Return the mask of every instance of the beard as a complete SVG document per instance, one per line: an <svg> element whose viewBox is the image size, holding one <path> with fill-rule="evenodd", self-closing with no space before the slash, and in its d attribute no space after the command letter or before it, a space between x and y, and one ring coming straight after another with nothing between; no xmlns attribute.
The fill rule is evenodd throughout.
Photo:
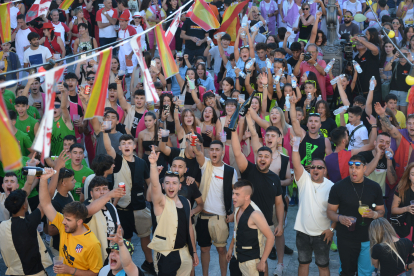
<svg viewBox="0 0 414 276"><path fill-rule="evenodd" d="M348 19L343 21L346 23L349 23L353 20Z"/></svg>

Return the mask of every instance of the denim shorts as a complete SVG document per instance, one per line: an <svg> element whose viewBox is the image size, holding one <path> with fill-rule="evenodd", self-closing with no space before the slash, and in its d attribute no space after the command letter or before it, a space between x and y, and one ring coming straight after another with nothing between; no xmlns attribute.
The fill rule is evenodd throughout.
<svg viewBox="0 0 414 276"><path fill-rule="evenodd" d="M407 99L408 91L402 91L390 90L390 94L391 93L397 96L397 105L400 106L407 106L408 104L406 100Z"/></svg>
<svg viewBox="0 0 414 276"><path fill-rule="evenodd" d="M328 243L322 239L324 239L324 235L314 236L310 236L299 231L297 231L296 240L296 244L298 252L298 260L300 264L310 264L312 261L312 252L314 252L315 258L315 264L319 267L329 267L329 257L330 247L331 243Z"/></svg>

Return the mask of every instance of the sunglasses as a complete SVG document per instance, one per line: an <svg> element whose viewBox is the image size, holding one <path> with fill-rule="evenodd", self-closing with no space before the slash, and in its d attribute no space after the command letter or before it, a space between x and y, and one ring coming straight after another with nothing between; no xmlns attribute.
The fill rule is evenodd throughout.
<svg viewBox="0 0 414 276"><path fill-rule="evenodd" d="M365 165L365 164L359 161L350 161L348 162L349 166L350 166L354 165L358 167L362 165L362 166Z"/></svg>
<svg viewBox="0 0 414 276"><path fill-rule="evenodd" d="M316 116L320 117L320 114L318 113L309 113L309 116Z"/></svg>
<svg viewBox="0 0 414 276"><path fill-rule="evenodd" d="M162 94L171 94L172 95L173 94L172 91L162 91Z"/></svg>
<svg viewBox="0 0 414 276"><path fill-rule="evenodd" d="M60 109L61 105L56 105L55 103L54 107L58 109L59 107Z"/></svg>
<svg viewBox="0 0 414 276"><path fill-rule="evenodd" d="M165 174L165 176L179 176L179 173L177 172L167 171Z"/></svg>
<svg viewBox="0 0 414 276"><path fill-rule="evenodd" d="M309 10L309 8L305 8L302 10Z"/></svg>
<svg viewBox="0 0 414 276"><path fill-rule="evenodd" d="M344 18L351 18L353 17L349 15L345 15Z"/></svg>
<svg viewBox="0 0 414 276"><path fill-rule="evenodd" d="M86 80L91 81L89 80L94 80L96 78L94 77L87 77Z"/></svg>
<svg viewBox="0 0 414 276"><path fill-rule="evenodd" d="M310 165L309 168L312 169L316 169L320 170L325 169L325 167L320 165Z"/></svg>
<svg viewBox="0 0 414 276"><path fill-rule="evenodd" d="M397 22L392 22L393 25L399 25L401 23Z"/></svg>
<svg viewBox="0 0 414 276"><path fill-rule="evenodd" d="M240 49L240 50L244 48L247 48L248 50L249 46L247 45L243 45L245 46L241 46Z"/></svg>

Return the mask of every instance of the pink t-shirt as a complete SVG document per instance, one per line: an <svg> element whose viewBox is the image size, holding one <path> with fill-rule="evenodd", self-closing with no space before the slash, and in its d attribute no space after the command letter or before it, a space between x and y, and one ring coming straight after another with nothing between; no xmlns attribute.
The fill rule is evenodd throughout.
<svg viewBox="0 0 414 276"><path fill-rule="evenodd" d="M321 90L323 100L326 100L326 95L325 76L320 74L316 68L312 65L308 64L306 61L302 61L302 62L300 65L300 76L302 76L304 72L309 71L314 72L316 75L318 80L318 84ZM326 66L326 64L324 60L318 60L317 63L323 68L327 67Z"/></svg>

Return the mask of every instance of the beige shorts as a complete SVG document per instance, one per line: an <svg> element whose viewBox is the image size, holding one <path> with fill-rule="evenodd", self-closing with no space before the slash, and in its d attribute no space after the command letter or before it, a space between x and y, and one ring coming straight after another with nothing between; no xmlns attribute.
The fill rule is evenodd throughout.
<svg viewBox="0 0 414 276"><path fill-rule="evenodd" d="M197 235L197 241L200 247L206 247L211 246L211 243L217 247L224 247L227 245L227 241L229 234L229 230L228 226L226 222L226 216L220 216L216 215L212 216L208 216L201 214L199 214L196 227Z"/></svg>
<svg viewBox="0 0 414 276"><path fill-rule="evenodd" d="M277 218L276 213L276 209L274 204L273 206L273 212L272 221L274 225L274 227L275 229L278 225L279 224Z"/></svg>
<svg viewBox="0 0 414 276"><path fill-rule="evenodd" d="M257 269L257 265L260 261L260 259L253 259L255 260L250 260L239 264L240 271L241 271L243 276L259 276L259 272Z"/></svg>
<svg viewBox="0 0 414 276"><path fill-rule="evenodd" d="M166 275L167 270L170 274L168 275L184 276L189 276L192 270L193 266L193 262L187 246L180 248L182 249L171 251L166 257L160 253L153 251L154 268L158 275L159 271L164 275ZM181 263L178 269L173 265ZM160 265L160 267L157 266Z"/></svg>
<svg viewBox="0 0 414 276"><path fill-rule="evenodd" d="M141 238L142 237L146 237L150 235L151 233L152 222L151 217L151 213L149 209L145 208L146 209L139 210L135 210L134 212L135 228L137 232L137 236Z"/></svg>

